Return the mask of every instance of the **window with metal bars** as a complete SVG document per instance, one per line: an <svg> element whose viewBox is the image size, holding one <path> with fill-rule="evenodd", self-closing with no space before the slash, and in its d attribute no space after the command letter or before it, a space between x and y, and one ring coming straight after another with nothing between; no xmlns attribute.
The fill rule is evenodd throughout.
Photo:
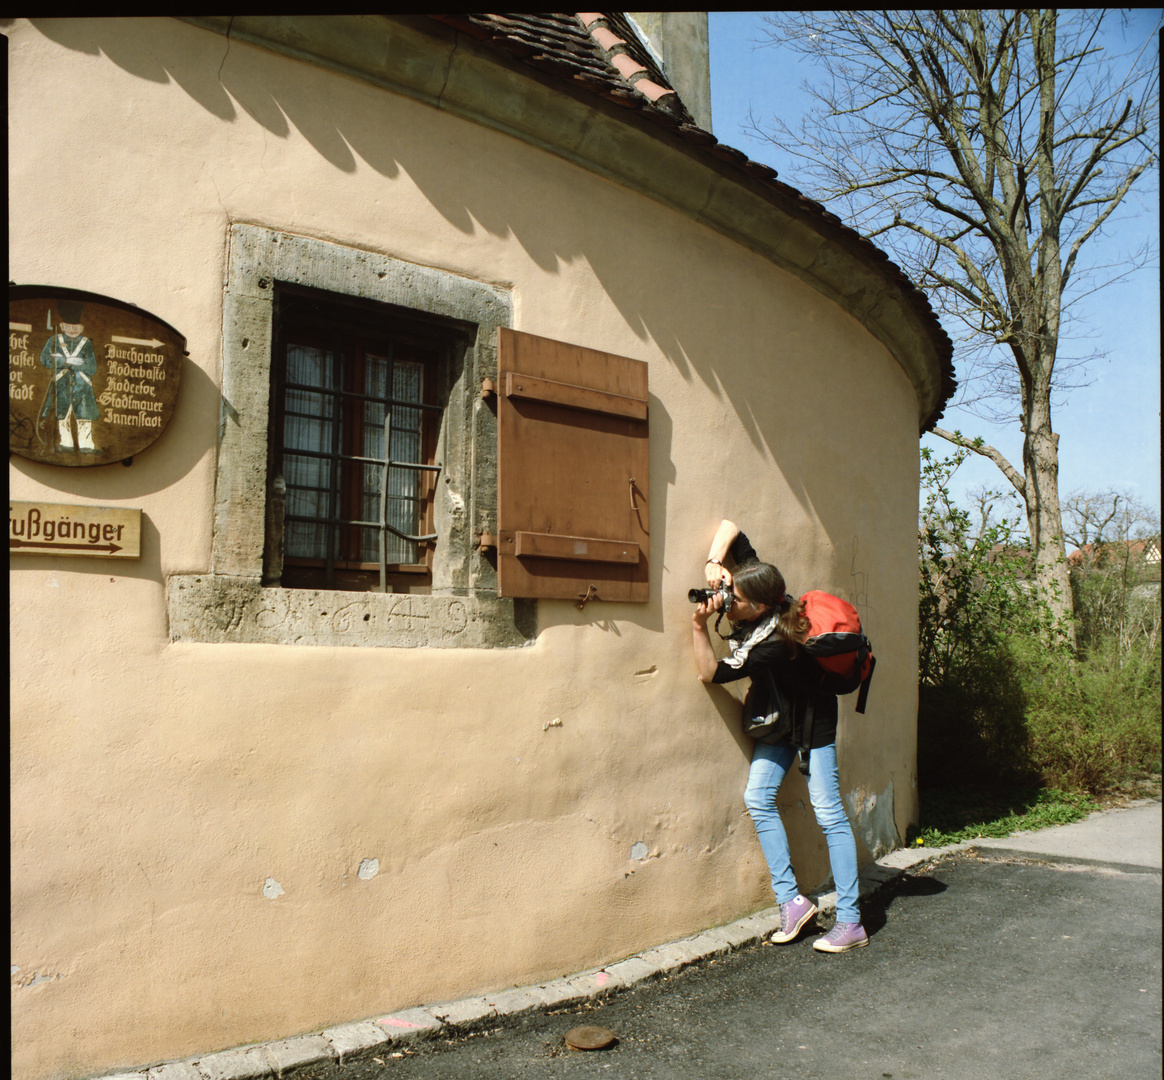
<svg viewBox="0 0 1164 1080"><path fill-rule="evenodd" d="M451 348L455 347L456 331L408 315L391 306L281 285L276 294L270 460L276 511L269 519L267 578L287 587L414 592L429 592L434 548L439 539L433 530L433 498L441 466L436 454Z"/></svg>

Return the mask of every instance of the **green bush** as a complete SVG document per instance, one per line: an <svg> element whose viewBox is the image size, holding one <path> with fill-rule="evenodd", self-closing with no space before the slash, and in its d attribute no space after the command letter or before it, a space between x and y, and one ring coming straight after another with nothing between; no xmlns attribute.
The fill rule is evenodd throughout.
<svg viewBox="0 0 1164 1080"><path fill-rule="evenodd" d="M992 643L950 677L937 684L922 684L919 689L918 748L918 782L929 788L1007 789L1035 784L1042 774L1031 756L1026 694L1021 672L1006 643Z"/></svg>
<svg viewBox="0 0 1164 1080"><path fill-rule="evenodd" d="M1015 633L1050 638L1049 612L1025 577L1031 561L1028 547L1016 534L1018 515L993 522L988 505L977 522L949 496L949 480L969 452L960 449L950 459L938 459L922 449L922 482L925 498L919 524L919 671L918 780L925 787L1006 788L1036 783L1040 771L1031 759L1023 672L1008 645Z"/></svg>
<svg viewBox="0 0 1164 1080"><path fill-rule="evenodd" d="M1015 635L984 648L979 659L942 684L919 687L918 782L926 789L1011 789L1035 785L1067 791L1108 794L1161 770L1161 646L1123 653L1115 640L1093 649L1077 661L1029 636Z"/></svg>
<svg viewBox="0 0 1164 1080"><path fill-rule="evenodd" d="M1139 778L1161 772L1161 647L1124 649L1115 638L1095 645L1077 662L1039 648L1037 643L1019 639L1011 645L1025 674L1027 719L1031 756L1045 784L1062 789L1102 794L1116 790Z"/></svg>
<svg viewBox="0 0 1164 1080"><path fill-rule="evenodd" d="M918 774L922 789L1033 790L1038 788L1097 794L1112 792L1141 777L1159 773L1161 754L1161 625L1159 599L1137 588L1126 559L1090 565L1073 582L1079 651L1073 655L1027 575L1030 554L1017 531L1019 516L993 521L991 501L1003 498L996 494L983 497L977 523L950 499L948 482L967 452L940 461L923 449L922 480L925 497L919 525L919 665Z"/></svg>

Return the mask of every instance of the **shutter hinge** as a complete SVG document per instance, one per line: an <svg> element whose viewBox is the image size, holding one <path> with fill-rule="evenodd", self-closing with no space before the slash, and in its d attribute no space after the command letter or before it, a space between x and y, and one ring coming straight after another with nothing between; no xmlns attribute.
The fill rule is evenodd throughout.
<svg viewBox="0 0 1164 1080"><path fill-rule="evenodd" d="M486 398L496 394L496 383L490 378L483 378L480 393L482 398Z"/></svg>
<svg viewBox="0 0 1164 1080"><path fill-rule="evenodd" d="M495 534L484 532L480 534L478 545L479 550L496 549L497 545L497 538Z"/></svg>

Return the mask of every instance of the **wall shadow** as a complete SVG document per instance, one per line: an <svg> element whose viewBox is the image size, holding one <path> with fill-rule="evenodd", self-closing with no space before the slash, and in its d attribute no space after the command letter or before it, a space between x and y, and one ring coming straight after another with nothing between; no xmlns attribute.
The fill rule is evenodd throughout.
<svg viewBox="0 0 1164 1080"><path fill-rule="evenodd" d="M134 77L157 83L172 82L210 114L230 124L247 115L275 139L286 139L296 130L331 167L348 174L365 165L390 182L407 176L442 218L467 237L488 235L517 242L536 265L551 274L584 260L633 334L645 343L653 342L684 381L697 382L732 411L760 455L778 469L807 514L840 549L841 510L813 504L802 478L820 471L814 457L821 451L778 409L765 406L775 391L757 387L754 373L772 357L773 377L780 377L778 345L757 340L754 348L765 351L744 359L706 347L708 321L737 325L751 317L733 300L730 280L713 296L700 295L698 282L676 283L669 270L666 290L635 253L609 240L618 223L606 214L607 205L577 206L571 191L563 190L552 219L544 214L545 198L523 198L527 184L543 182L514 173L514 160L482 159L464 148L432 141L445 136L411 137L394 129L375 109L342 109L320 88L336 74L310 65L257 63L262 49L173 19L36 19L30 20L35 29L62 47L90 55L101 55ZM652 401L652 439L660 441L658 455L670 461L673 433L657 399ZM665 487L677 481L673 464L663 484L656 473L650 506L655 523L666 520ZM652 542L653 578L662 573L662 529ZM740 248L740 274L745 274L757 255ZM708 441L707 429L684 434ZM797 326L790 332L803 337L812 328ZM608 207L614 213L623 205L613 196ZM382 92L361 82L371 98ZM495 197L498 190L510 193L508 201Z"/></svg>
<svg viewBox="0 0 1164 1080"><path fill-rule="evenodd" d="M910 873L904 873L898 878L860 902L862 924L870 936L874 935L886 925L888 910L899 897L935 897L947 891L948 886L938 878L930 874L915 875Z"/></svg>
<svg viewBox="0 0 1164 1080"><path fill-rule="evenodd" d="M183 360L180 384L171 422L156 440L127 463L117 462L104 465L71 467L47 464L10 454L10 465L45 487L73 496L123 500L141 497L167 489L190 472L206 453L214 449L221 396L217 386L204 370L187 357Z"/></svg>
<svg viewBox="0 0 1164 1080"><path fill-rule="evenodd" d="M357 157L388 180L406 173L445 220L468 236L481 229L499 238L514 238L538 266L550 273L583 258L591 267L633 332L643 341L653 340L684 378L696 378L731 404L756 446L768 455L779 427L751 410L748 386L732 374L740 366L722 362L723 358L689 349L683 325L677 325L675 296L660 289L634 258L613 257L584 238L594 225L584 209L572 209L564 197L560 221L547 220L541 207L520 199L520 183L509 186L515 197L509 205L474 198L483 171L496 167L465 154L450 164L448 148L406 142L370 111L360 115L341 114L313 92L310 79L294 78L303 68L290 68L277 85L257 79L252 63L255 47L165 17L151 20L148 49L140 48L142 19L126 18L82 20L37 18L29 20L39 32L62 47L91 55L102 55L130 75L157 83L173 82L207 111L226 122L235 122L242 111L276 138L286 138L294 127L330 165L344 172L355 171ZM685 320L699 327L720 315L696 304ZM725 319L742 313L722 312ZM336 77L320 69L324 78Z"/></svg>
<svg viewBox="0 0 1164 1080"><path fill-rule="evenodd" d="M183 360L181 381L171 423L153 443L126 464L118 462L90 467L66 467L33 461L10 453L9 467L64 497L80 498L98 505L122 505L168 489L189 473L206 454L214 451L221 397L216 383L188 357ZM143 513L141 527L141 552L139 560L88 558L22 554L11 559L11 571L60 569L63 562L71 572L147 579L163 583L160 532L154 523ZM54 501L48 497L34 501Z"/></svg>

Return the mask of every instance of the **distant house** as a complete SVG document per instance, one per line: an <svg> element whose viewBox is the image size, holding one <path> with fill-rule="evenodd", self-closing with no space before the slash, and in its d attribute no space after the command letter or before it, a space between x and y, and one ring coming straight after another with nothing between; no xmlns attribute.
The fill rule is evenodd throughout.
<svg viewBox="0 0 1164 1080"><path fill-rule="evenodd" d="M898 843L916 817L918 437L938 420L953 389L952 345L923 294L870 241L708 131L706 13L645 13L646 25L617 12L4 19L9 77L9 275L17 284L98 294L151 313L186 338L173 422L126 466L9 459L9 497L32 505L108 507L141 514L140 560L14 553L10 573L12 1067L19 1080L47 1080L146 1065L583 971L770 905L772 889L741 797L750 754L734 698L693 678L689 600L720 518L735 519L795 589L821 588L853 598L879 654L867 721L841 703L840 777L864 862ZM788 827L804 892L829 879L828 853L810 812L794 810ZM94 393L141 394L138 375L112 388L99 361ZM23 332L39 351L55 315L40 311ZM51 370L28 361L26 384L43 396ZM799 775L786 792L790 808L809 804ZM854 483L854 462L877 464Z"/></svg>
<svg viewBox="0 0 1164 1080"><path fill-rule="evenodd" d="M1085 571L1092 568L1109 568L1126 561L1140 582L1161 581L1161 537L1156 537L1111 542L1091 543L1073 551L1067 556L1068 562L1073 569Z"/></svg>

